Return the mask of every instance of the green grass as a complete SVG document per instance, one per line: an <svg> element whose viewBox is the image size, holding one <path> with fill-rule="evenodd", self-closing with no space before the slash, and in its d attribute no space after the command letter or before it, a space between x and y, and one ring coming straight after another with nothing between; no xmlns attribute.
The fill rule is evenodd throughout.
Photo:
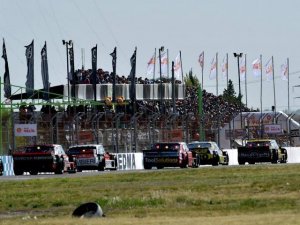
<svg viewBox="0 0 300 225"><path fill-rule="evenodd" d="M300 208L300 164L273 165L269 164L262 165L233 167L206 167L198 169L185 169L124 173L109 173L77 178L71 175L67 178L58 178L12 181L0 181L0 224L36 223L51 224L60 224L76 224L76 220L71 218L72 211L83 202L98 202L107 216L103 221L104 224L134 224L134 220L138 224L167 224L165 220L171 221L176 218L171 224L181 224L190 220L203 222L203 218L209 217L209 220L204 219L205 224L220 224L220 219L231 224L248 221L246 224L260 224L254 219L268 216L264 224L280 224L282 218L286 215L291 215L284 220L284 224L298 224ZM87 224L92 224L94 220L90 220ZM53 220L56 216L59 220ZM275 219L269 220L269 216ZM35 215L37 219L33 219Z"/></svg>

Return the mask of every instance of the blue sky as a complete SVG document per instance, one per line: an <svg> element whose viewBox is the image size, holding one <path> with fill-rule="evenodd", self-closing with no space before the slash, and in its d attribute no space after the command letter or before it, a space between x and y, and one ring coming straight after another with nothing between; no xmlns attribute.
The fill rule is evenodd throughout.
<svg viewBox="0 0 300 225"><path fill-rule="evenodd" d="M210 62L217 52L219 57L219 94L223 92L227 81L221 79L221 62L227 52L229 56L229 78L233 80L236 92L238 92L237 62L233 56L233 52L242 52L247 54L247 84L248 106L256 108L260 106L260 80L252 76L251 62L262 53L263 65L273 56L274 60L276 96L277 110L287 109L287 82L280 80L280 66L289 56L290 64L290 105L292 110L297 110L300 106L300 99L294 98L300 96L300 88L292 88L300 83L300 27L298 23L300 19L300 1L294 0L254 0L250 1L230 0L126 0L42 0L0 0L0 37L5 38L11 78L11 83L20 86L25 86L27 68L24 47L34 39L35 43L35 88L42 88L40 51L45 41L47 41L49 70L49 77L51 85L66 84L66 50L62 43L62 39L74 41L75 59L75 68L81 68L83 60L86 68L91 68L91 56L90 51L93 46L98 45L98 66L107 71L112 71L110 54L116 45L118 50L117 69L117 74L127 76L130 71L130 58L137 46L137 77L145 77L147 64L155 49L164 46L168 49L170 62L175 59L180 50L182 54L182 61L184 73L188 72L192 67L194 73L201 79L201 69L197 61L200 53L205 51L204 80L204 88L209 92L216 93L216 81L209 79ZM263 109L270 109L274 102L273 93L273 83L267 81L263 72ZM4 61L0 59L0 75L4 75ZM242 84L242 93L245 97L244 83ZM85 53L84 61L81 56L83 48Z"/></svg>

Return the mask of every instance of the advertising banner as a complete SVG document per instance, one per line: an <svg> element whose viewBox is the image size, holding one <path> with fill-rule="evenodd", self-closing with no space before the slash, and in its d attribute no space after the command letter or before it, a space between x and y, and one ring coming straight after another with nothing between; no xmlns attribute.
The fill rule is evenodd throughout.
<svg viewBox="0 0 300 225"><path fill-rule="evenodd" d="M14 126L14 130L15 136L37 136L37 124L15 124Z"/></svg>

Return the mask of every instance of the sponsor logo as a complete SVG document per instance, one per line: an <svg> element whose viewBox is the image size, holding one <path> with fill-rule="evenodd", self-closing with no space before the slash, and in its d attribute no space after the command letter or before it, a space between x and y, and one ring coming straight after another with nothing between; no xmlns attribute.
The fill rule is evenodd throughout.
<svg viewBox="0 0 300 225"><path fill-rule="evenodd" d="M144 159L146 163L154 163L159 164L174 163L178 163L178 158L146 158Z"/></svg>
<svg viewBox="0 0 300 225"><path fill-rule="evenodd" d="M81 158L77 160L77 164L78 166L89 165L95 165L97 163L95 158Z"/></svg>

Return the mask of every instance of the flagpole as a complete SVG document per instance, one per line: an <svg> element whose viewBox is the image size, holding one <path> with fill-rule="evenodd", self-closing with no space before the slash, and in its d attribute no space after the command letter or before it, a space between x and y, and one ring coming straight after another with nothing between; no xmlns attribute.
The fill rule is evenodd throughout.
<svg viewBox="0 0 300 225"><path fill-rule="evenodd" d="M290 78L289 71L289 58L287 58L287 69L288 83L288 114L290 111L290 94L289 85L290 87L289 82L289 76Z"/></svg>
<svg viewBox="0 0 300 225"><path fill-rule="evenodd" d="M260 134L261 138L263 137L262 128L263 124L262 117L262 55L260 55L260 73L261 77L260 82L260 109L261 113L260 122Z"/></svg>
<svg viewBox="0 0 300 225"><path fill-rule="evenodd" d="M216 53L216 96L218 96L218 53Z"/></svg>
<svg viewBox="0 0 300 225"><path fill-rule="evenodd" d="M154 84L155 79L155 75L156 61L156 49L155 47L154 60L153 75L153 86L152 84L153 88L153 93L151 94L153 94L152 98L154 99L154 88L155 82Z"/></svg>
<svg viewBox="0 0 300 225"><path fill-rule="evenodd" d="M181 51L179 51L180 57L180 61L181 71L182 79L182 83L184 83L183 74L183 69L182 62L182 58Z"/></svg>
<svg viewBox="0 0 300 225"><path fill-rule="evenodd" d="M2 136L2 114L3 108L2 108L3 106L1 97L2 95L1 88L2 90L2 78L0 75L0 123L1 121L0 128L0 155L3 155L3 151Z"/></svg>
<svg viewBox="0 0 300 225"><path fill-rule="evenodd" d="M169 51L167 48L167 77L169 80Z"/></svg>
<svg viewBox="0 0 300 225"><path fill-rule="evenodd" d="M161 63L161 52L163 49L163 45L160 49L159 47L159 65L160 81L160 110L161 114L163 113L162 108L163 107L162 104L163 100L162 99L162 78Z"/></svg>
<svg viewBox="0 0 300 225"><path fill-rule="evenodd" d="M216 96L218 97L218 53L216 53ZM220 125L219 127L220 121L220 114L218 114L217 123L217 141L219 147L220 145ZM217 97L218 101L219 101L219 97L218 99ZM219 104L219 102L217 103Z"/></svg>
<svg viewBox="0 0 300 225"><path fill-rule="evenodd" d="M276 98L275 83L274 68L274 60L272 55L272 69L273 83L273 88L274 102L274 120L273 123L274 121L276 125Z"/></svg>
<svg viewBox="0 0 300 225"><path fill-rule="evenodd" d="M245 96L246 100L245 98L246 106L247 108L247 58L245 53Z"/></svg>
<svg viewBox="0 0 300 225"><path fill-rule="evenodd" d="M202 80L202 91L204 87L203 83L205 81L203 79L204 65L204 50L203 52L203 65L201 66Z"/></svg>
<svg viewBox="0 0 300 225"><path fill-rule="evenodd" d="M229 70L228 61L228 53L226 53L226 67L227 65L226 71L226 75L227 81L226 79L227 85L227 90L228 88L229 81L228 74L228 68Z"/></svg>

